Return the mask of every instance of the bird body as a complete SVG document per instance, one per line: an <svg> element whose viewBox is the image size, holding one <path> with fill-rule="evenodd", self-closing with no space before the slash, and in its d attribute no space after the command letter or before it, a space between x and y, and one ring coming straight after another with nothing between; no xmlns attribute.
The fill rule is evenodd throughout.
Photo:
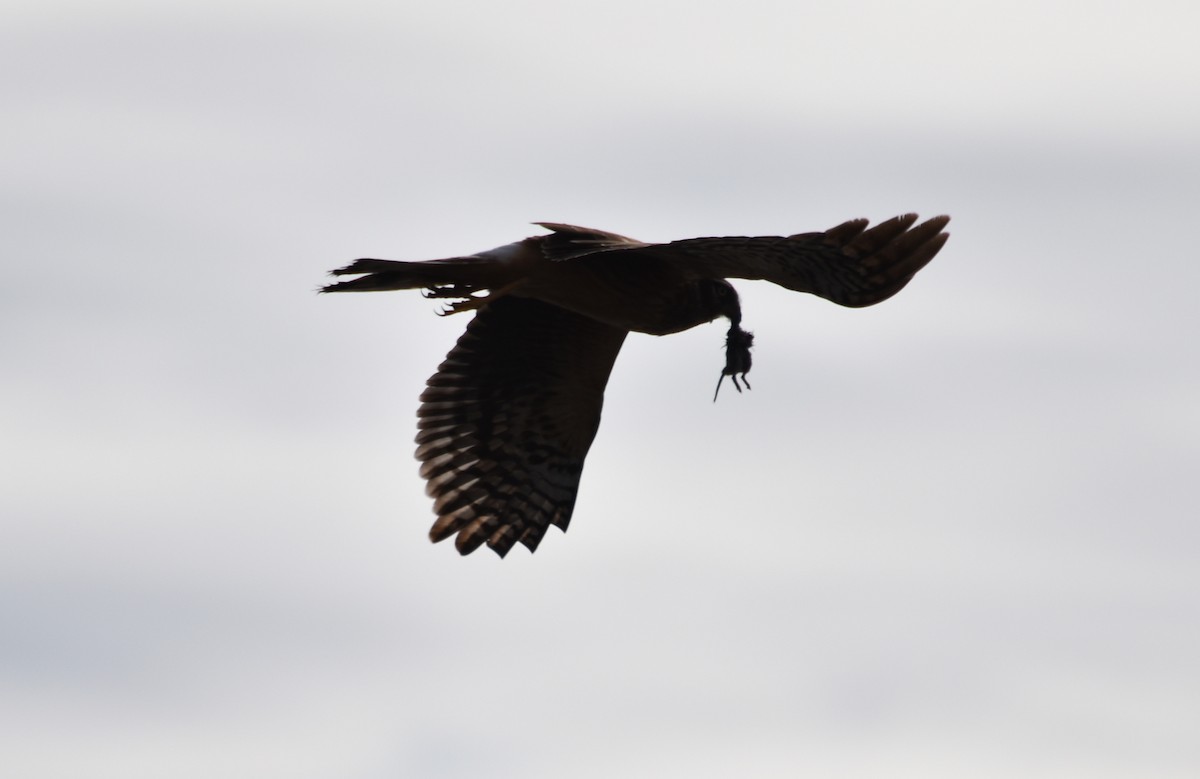
<svg viewBox="0 0 1200 779"><path fill-rule="evenodd" d="M627 333L670 334L722 317L730 320L724 376L730 376L737 389L750 367L751 334L741 329L742 314L737 293L726 278L764 279L850 307L872 305L895 294L942 249L948 217L937 217L914 227L916 216L910 213L867 229L867 220L852 220L824 232L783 236L700 238L653 245L608 232L555 223L538 223L551 232L473 255L421 262L361 259L331 273L358 278L324 286L324 292L424 289L426 296L450 301L443 313L478 312L422 393L418 416L417 457L438 517L429 535L436 542L455 535L457 549L465 555L485 543L502 558L517 541L534 551L551 523L565 530L570 520L585 456L598 429L605 385Z"/></svg>
<svg viewBox="0 0 1200 779"><path fill-rule="evenodd" d="M553 236L537 236L473 255L421 262L363 259L333 273L337 275L364 273L359 279L328 286L323 291L369 291L426 288L430 297L457 298L444 314L476 309L493 299L506 295L540 300L628 331L662 335L678 332L736 311L737 297L731 285L719 279L692 277L687 269L655 257L622 251L647 245L625 238L617 249L583 251L576 246L550 239L572 234L582 240L594 235L608 236L612 234L555 224ZM481 297L471 297L484 289L490 291ZM718 287L725 289L724 294L713 291Z"/></svg>

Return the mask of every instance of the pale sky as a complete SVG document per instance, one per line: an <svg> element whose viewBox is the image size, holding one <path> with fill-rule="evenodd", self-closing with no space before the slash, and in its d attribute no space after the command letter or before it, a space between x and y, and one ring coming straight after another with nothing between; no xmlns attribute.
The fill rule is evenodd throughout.
<svg viewBox="0 0 1200 779"><path fill-rule="evenodd" d="M8 3L0 21L0 235L5 283L0 288L0 725L3 774L24 777L796 777L1194 777L1200 773L1200 619L1198 261L1193 225L1200 207L1200 10L1191 2L856 3L819 11L793 2L527 2L504 3ZM704 235L789 234L909 212L952 215L948 246L897 298L857 311L757 282L736 282L756 345L752 391L710 402L725 339L720 323L667 338L632 335L617 362L569 534L551 530L537 553L459 555L425 539L433 515L412 455L417 395L466 324L413 292L317 297L325 272L361 255L417 260L474 252L538 233L531 221L566 221L656 241Z"/></svg>

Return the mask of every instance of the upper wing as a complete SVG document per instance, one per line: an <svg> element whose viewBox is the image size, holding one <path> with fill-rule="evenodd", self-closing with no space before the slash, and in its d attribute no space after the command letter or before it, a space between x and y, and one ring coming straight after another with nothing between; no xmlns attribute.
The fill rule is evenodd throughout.
<svg viewBox="0 0 1200 779"><path fill-rule="evenodd" d="M538 222L537 225L551 231L551 235L541 236L539 240L544 255L551 260L565 260L601 252L639 248L649 246L646 243L610 232L558 223Z"/></svg>
<svg viewBox="0 0 1200 779"><path fill-rule="evenodd" d="M438 517L429 534L435 543L457 533L456 548L466 555L485 542L502 558L518 540L534 551L551 523L565 530L572 515L584 459L599 426L605 385L627 332L536 300L504 296L481 308L421 394L416 454Z"/></svg>
<svg viewBox="0 0 1200 779"><path fill-rule="evenodd" d="M950 217L940 215L914 227L918 215L908 214L890 219L867 230L867 219L851 220L824 232L799 234L794 236L698 238L632 249L671 263L684 273L715 278L763 279L793 290L812 293L844 306L859 307L875 304L899 292L939 251L950 235L942 231Z"/></svg>

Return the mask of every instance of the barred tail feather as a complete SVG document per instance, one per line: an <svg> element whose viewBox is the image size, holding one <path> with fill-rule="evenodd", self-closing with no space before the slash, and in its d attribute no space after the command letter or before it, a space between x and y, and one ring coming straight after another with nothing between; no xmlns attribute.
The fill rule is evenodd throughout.
<svg viewBox="0 0 1200 779"><path fill-rule="evenodd" d="M330 284L321 288L320 292L385 291L428 288L446 286L458 286L475 290L483 289L504 282L497 276L495 263L483 258L470 256L419 262L398 261L368 258L358 259L346 266L329 272L334 276L360 275L360 278Z"/></svg>

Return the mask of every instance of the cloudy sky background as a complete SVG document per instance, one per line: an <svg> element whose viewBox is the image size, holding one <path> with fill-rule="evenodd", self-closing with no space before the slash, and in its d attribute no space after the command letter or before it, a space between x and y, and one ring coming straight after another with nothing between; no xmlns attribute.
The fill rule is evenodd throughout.
<svg viewBox="0 0 1200 779"><path fill-rule="evenodd" d="M31 777L867 776L1195 777L1200 766L1200 543L1196 491L1200 452L1196 213L1200 210L1200 59L1193 42L1200 15L1194 2L856 3L821 9L786 1L555 3L8 2L0 30L0 234L4 280L0 288L0 727L5 775ZM616 365L570 534L552 531L536 554L459 556L424 539L432 515L412 457L416 395L466 323L412 293L317 297L324 272L358 256L423 259L481 250L535 233L531 220L571 221L656 241L710 234L787 234L910 211L954 216L948 247L898 298L857 312L759 283L740 282L747 326L758 334L752 393L710 398L723 358L719 325L664 339L632 336Z"/></svg>

